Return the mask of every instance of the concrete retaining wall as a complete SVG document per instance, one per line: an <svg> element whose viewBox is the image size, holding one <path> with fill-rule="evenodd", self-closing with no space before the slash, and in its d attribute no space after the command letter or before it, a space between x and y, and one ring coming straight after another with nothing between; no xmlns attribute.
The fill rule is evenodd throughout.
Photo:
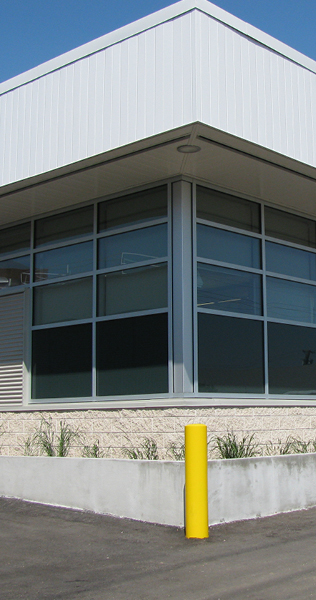
<svg viewBox="0 0 316 600"><path fill-rule="evenodd" d="M109 459L31 457L1 457L0 459L0 495L67 507L76 508L140 520L183 527L184 523L184 462L140 461ZM243 459L210 461L208 466L209 480L209 523L213 524L270 515L281 512L307 508L316 505L316 454L306 454Z"/></svg>

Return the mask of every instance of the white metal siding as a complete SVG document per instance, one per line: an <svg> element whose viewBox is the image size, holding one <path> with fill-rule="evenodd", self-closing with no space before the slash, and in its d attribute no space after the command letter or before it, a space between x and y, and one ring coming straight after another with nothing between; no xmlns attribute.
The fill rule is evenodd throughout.
<svg viewBox="0 0 316 600"><path fill-rule="evenodd" d="M304 68L209 17L201 12L196 11L196 62L198 105L197 120L290 157L311 165L316 166L316 142L314 117L316 113L316 74Z"/></svg>
<svg viewBox="0 0 316 600"><path fill-rule="evenodd" d="M148 30L92 55L0 96L0 167L0 186L57 168L190 122L194 119L192 107L192 46L191 41L193 12L182 17Z"/></svg>
<svg viewBox="0 0 316 600"><path fill-rule="evenodd" d="M17 403L22 403L23 395L23 311L24 301L23 294L14 294L16 295L0 297L0 404Z"/></svg>
<svg viewBox="0 0 316 600"><path fill-rule="evenodd" d="M316 167L316 141L314 116L316 112L316 73L309 70L200 10L194 9L163 23L158 24L23 85L0 95L0 186L24 179L193 122L199 121Z"/></svg>

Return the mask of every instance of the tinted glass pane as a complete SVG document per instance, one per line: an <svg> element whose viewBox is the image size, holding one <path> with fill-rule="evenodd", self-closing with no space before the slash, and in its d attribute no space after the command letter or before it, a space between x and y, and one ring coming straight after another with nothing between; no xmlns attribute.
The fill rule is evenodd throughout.
<svg viewBox="0 0 316 600"><path fill-rule="evenodd" d="M267 295L268 317L312 323L316 323L316 287L304 284L268 277L267 280Z"/></svg>
<svg viewBox="0 0 316 600"><path fill-rule="evenodd" d="M285 212L267 207L265 209L265 225L266 235L290 241L298 244L312 247L316 247L316 225L314 221Z"/></svg>
<svg viewBox="0 0 316 600"><path fill-rule="evenodd" d="M89 318L92 316L92 278L79 279L46 286L34 288L34 325Z"/></svg>
<svg viewBox="0 0 316 600"><path fill-rule="evenodd" d="M260 253L260 242L258 239L235 233L199 224L197 226L197 255L204 258L247 266L254 268L261 268Z"/></svg>
<svg viewBox="0 0 316 600"><path fill-rule="evenodd" d="M101 203L99 206L99 231L107 230L116 227L144 222L156 218L167 216L167 186L162 186L154 189L144 191Z"/></svg>
<svg viewBox="0 0 316 600"><path fill-rule="evenodd" d="M158 264L147 267L133 269L100 275L98 278L98 312L99 316L167 307L168 302L167 289L167 266Z"/></svg>
<svg viewBox="0 0 316 600"><path fill-rule="evenodd" d="M93 262L93 249L92 242L87 242L38 253L35 256L35 266L34 277L35 281L43 281L49 279L60 277L64 277L90 271L92 270Z"/></svg>
<svg viewBox="0 0 316 600"><path fill-rule="evenodd" d="M37 247L54 242L71 239L83 236L93 232L93 206L89 206L84 208L37 220L35 226L35 244Z"/></svg>
<svg viewBox="0 0 316 600"><path fill-rule="evenodd" d="M270 242L266 242L266 266L267 270L295 277L314 280L316 279L316 254L302 250Z"/></svg>
<svg viewBox="0 0 316 600"><path fill-rule="evenodd" d="M122 395L156 393L168 393L168 319L166 314L160 314L101 322L97 323L97 395Z"/></svg>
<svg viewBox="0 0 316 600"><path fill-rule="evenodd" d="M32 359L33 363L32 372L32 398L63 398L91 396L92 390L92 324L84 324L72 326L37 330L33 332L33 338Z"/></svg>
<svg viewBox="0 0 316 600"><path fill-rule="evenodd" d="M255 232L260 232L260 206L256 203L222 193L199 186L197 186L197 217L202 219L216 222Z"/></svg>
<svg viewBox="0 0 316 600"><path fill-rule="evenodd" d="M21 285L25 285L29 284L30 280L30 255L27 256L19 257L15 259L11 259L4 261L0 261L0 289Z"/></svg>
<svg viewBox="0 0 316 600"><path fill-rule="evenodd" d="M269 390L271 394L316 394L316 329L276 323L268 323L269 372Z"/></svg>
<svg viewBox="0 0 316 600"><path fill-rule="evenodd" d="M103 238L99 240L98 265L98 269L123 265L150 260L167 256L167 225L163 224L154 227L150 227Z"/></svg>
<svg viewBox="0 0 316 600"><path fill-rule="evenodd" d="M259 275L215 266L198 264L197 277L197 299L198 307L233 312L239 312L251 314L262 315L261 275Z"/></svg>
<svg viewBox="0 0 316 600"><path fill-rule="evenodd" d="M263 341L263 326L262 322L244 319L205 314L199 313L198 318L198 362L199 392L254 393L264 393Z"/></svg>
<svg viewBox="0 0 316 600"><path fill-rule="evenodd" d="M17 251L22 251L30 249L30 223L26 223L21 225L1 230L0 231L0 254L6 254Z"/></svg>

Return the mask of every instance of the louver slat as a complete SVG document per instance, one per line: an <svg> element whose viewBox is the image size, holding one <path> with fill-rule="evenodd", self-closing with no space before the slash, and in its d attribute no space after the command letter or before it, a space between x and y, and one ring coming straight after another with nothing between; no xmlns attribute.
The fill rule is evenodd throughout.
<svg viewBox="0 0 316 600"><path fill-rule="evenodd" d="M16 294L11 296L7 296L0 298L0 404L9 404L7 403L21 404L23 397L23 294Z"/></svg>

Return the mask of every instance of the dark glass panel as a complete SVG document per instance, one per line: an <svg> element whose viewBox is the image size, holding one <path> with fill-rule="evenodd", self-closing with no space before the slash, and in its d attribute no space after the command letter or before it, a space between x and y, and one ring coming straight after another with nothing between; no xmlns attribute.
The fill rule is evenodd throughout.
<svg viewBox="0 0 316 600"><path fill-rule="evenodd" d="M149 227L135 230L124 233L106 237L99 240L98 253L98 267L99 269L135 263L150 260L167 256L167 224L162 224L153 227Z"/></svg>
<svg viewBox="0 0 316 600"><path fill-rule="evenodd" d="M14 259L12 258L8 260L0 262L0 289L22 285L28 285L30 282L30 257L28 254L27 256L19 257Z"/></svg>
<svg viewBox="0 0 316 600"><path fill-rule="evenodd" d="M34 288L34 324L39 325L50 323L88 318L92 317L92 278L85 278L49 285L41 286Z"/></svg>
<svg viewBox="0 0 316 600"><path fill-rule="evenodd" d="M261 265L260 254L260 240L255 238L236 233L231 232L199 224L197 226L197 254L199 257L256 268L260 269Z"/></svg>
<svg viewBox="0 0 316 600"><path fill-rule="evenodd" d="M268 323L269 374L269 394L316 394L316 329L291 325L275 323Z"/></svg>
<svg viewBox="0 0 316 600"><path fill-rule="evenodd" d="M167 216L167 185L158 187L111 200L99 204L99 231L102 231L117 227L145 222L157 218Z"/></svg>
<svg viewBox="0 0 316 600"><path fill-rule="evenodd" d="M167 264L157 264L144 267L100 275L98 278L98 315L103 316L128 312L148 310L167 307L168 303L167 284Z"/></svg>
<svg viewBox="0 0 316 600"><path fill-rule="evenodd" d="M316 254L314 253L283 245L270 242L266 242L266 267L267 271L271 271L282 274L305 279L316 280Z"/></svg>
<svg viewBox="0 0 316 600"><path fill-rule="evenodd" d="M40 219L35 222L35 245L36 247L60 241L64 241L83 236L93 232L93 206L89 206L80 209L74 210L49 217Z"/></svg>
<svg viewBox="0 0 316 600"><path fill-rule="evenodd" d="M32 399L47 398L60 398L83 397L91 396L92 392L92 328L91 323L64 327L44 329L33 331L32 366Z"/></svg>
<svg viewBox="0 0 316 600"><path fill-rule="evenodd" d="M254 232L260 232L260 207L257 203L212 190L197 185L197 217L202 219L216 222L243 229Z"/></svg>
<svg viewBox="0 0 316 600"><path fill-rule="evenodd" d="M199 313L198 318L198 364L199 392L212 393L264 393L263 342L263 323L259 321Z"/></svg>
<svg viewBox="0 0 316 600"><path fill-rule="evenodd" d="M0 254L2 255L11 253L17 251L22 251L30 249L30 239L31 227L29 222L24 224L0 230Z"/></svg>
<svg viewBox="0 0 316 600"><path fill-rule="evenodd" d="M261 275L259 275L211 265L202 264L198 264L197 279L197 299L198 307L231 312L239 312L248 314L261 315L262 311Z"/></svg>
<svg viewBox="0 0 316 600"><path fill-rule="evenodd" d="M315 221L275 209L269 207L265 207L265 227L266 235L282 239L305 246L316 247L316 225Z"/></svg>
<svg viewBox="0 0 316 600"><path fill-rule="evenodd" d="M268 317L310 323L316 323L316 287L307 284L303 284L271 277L267 277L267 307Z"/></svg>
<svg viewBox="0 0 316 600"><path fill-rule="evenodd" d="M93 267L93 243L90 241L79 244L58 248L35 254L35 258L34 281L40 281L61 277L65 277L91 271Z"/></svg>
<svg viewBox="0 0 316 600"><path fill-rule="evenodd" d="M168 319L167 314L152 315L107 321L97 323L97 394L100 396L168 393Z"/></svg>

